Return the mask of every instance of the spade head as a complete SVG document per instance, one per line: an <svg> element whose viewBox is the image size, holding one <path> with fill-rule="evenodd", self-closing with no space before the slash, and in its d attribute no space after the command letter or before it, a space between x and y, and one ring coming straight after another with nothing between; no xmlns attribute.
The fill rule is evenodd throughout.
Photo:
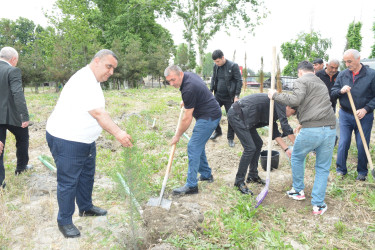
<svg viewBox="0 0 375 250"><path fill-rule="evenodd" d="M160 198L150 198L147 204L145 205L150 206L155 206L155 207L159 206L167 210L169 210L171 206L172 201L167 199L161 199L160 201Z"/></svg>

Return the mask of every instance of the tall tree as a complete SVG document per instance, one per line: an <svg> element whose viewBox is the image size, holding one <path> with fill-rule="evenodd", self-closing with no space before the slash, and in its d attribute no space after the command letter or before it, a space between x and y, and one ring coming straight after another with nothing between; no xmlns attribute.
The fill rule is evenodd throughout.
<svg viewBox="0 0 375 250"><path fill-rule="evenodd" d="M152 76L152 85L155 77L158 81L159 85L160 88L161 86L161 80L164 76L164 71L167 67L171 56L169 53L169 48L167 48L159 44L160 45L156 45L156 48L150 49L150 53L148 55L146 59L148 62L148 72L146 72Z"/></svg>
<svg viewBox="0 0 375 250"><path fill-rule="evenodd" d="M324 60L328 60L328 55L326 52L327 49L331 47L331 40L322 38L319 32L312 31L309 33L300 33L297 38L289 42L283 43L281 46L281 52L284 59L289 62L283 70L283 75L297 76L297 67L298 63L304 60L307 60L311 62L316 58L323 58Z"/></svg>
<svg viewBox="0 0 375 250"><path fill-rule="evenodd" d="M54 11L48 15L49 20L55 27L58 35L62 36L65 44L69 47L69 63L64 65L70 66L70 72L72 73L90 62L93 56L97 51L100 46L97 39L101 31L95 23L95 18L98 14L98 9L92 1L86 0L56 0Z"/></svg>
<svg viewBox="0 0 375 250"><path fill-rule="evenodd" d="M347 43L346 41L345 51L348 49L355 49L359 51L361 51L362 44L362 40L361 31L362 23L360 22L356 22L356 24L353 20L353 22L349 24L348 31L346 37Z"/></svg>
<svg viewBox="0 0 375 250"><path fill-rule="evenodd" d="M125 52L125 59L124 57L125 65L125 75L126 79L131 87L138 88L139 86L142 82L142 77L145 76L146 69L147 65L144 54L141 49L141 42L138 40L133 39L135 40L130 40L130 43Z"/></svg>
<svg viewBox="0 0 375 250"><path fill-rule="evenodd" d="M253 31L254 27L258 25L261 19L266 17L266 9L262 0L229 0L225 1L205 0L178 0L176 4L177 11L176 12L177 16L182 19L185 27L184 33L184 37L188 44L189 51L192 50L193 40L195 36L195 42L198 46L199 65L202 66L203 63L204 51L207 47L209 41L216 33L222 29L227 31L241 27L245 29L250 33Z"/></svg>
<svg viewBox="0 0 375 250"><path fill-rule="evenodd" d="M161 44L172 51L173 49L173 40L169 31L156 22L156 18L160 16L169 16L172 11L171 6L173 1L169 0L130 0L126 1L120 0L93 0L98 9L98 13L95 17L94 21L98 26L102 33L100 38L102 43L110 46L114 39L119 39L121 42L124 49L135 39L141 41L141 50L145 53L149 53L150 44Z"/></svg>
<svg viewBox="0 0 375 250"><path fill-rule="evenodd" d="M192 51L189 52L187 44L183 43L177 47L177 48L174 60L174 64L179 65L183 71L192 70L194 69L196 65L195 60L195 53Z"/></svg>
<svg viewBox="0 0 375 250"><path fill-rule="evenodd" d="M375 58L375 43L372 47L372 49L371 53L369 57L371 58ZM374 33L374 38L375 36L375 23L374 21L372 29Z"/></svg>

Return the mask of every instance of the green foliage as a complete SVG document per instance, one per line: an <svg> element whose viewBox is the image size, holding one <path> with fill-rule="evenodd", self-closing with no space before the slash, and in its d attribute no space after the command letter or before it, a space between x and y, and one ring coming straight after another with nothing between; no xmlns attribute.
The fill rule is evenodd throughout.
<svg viewBox="0 0 375 250"><path fill-rule="evenodd" d="M362 43L362 37L360 33L362 25L362 23L360 22L356 22L356 24L353 20L353 22L349 24L348 31L346 36L347 42L345 48L345 50L352 49L357 49L355 50L361 51Z"/></svg>
<svg viewBox="0 0 375 250"><path fill-rule="evenodd" d="M334 226L336 230L338 237L342 238L347 229L346 225L340 220L334 224Z"/></svg>
<svg viewBox="0 0 375 250"><path fill-rule="evenodd" d="M189 69L189 54L188 49L186 44L182 43L177 47L176 54L174 60L174 64L179 66L183 71L185 71Z"/></svg>
<svg viewBox="0 0 375 250"><path fill-rule="evenodd" d="M372 50L370 55L369 58L375 58L375 43L372 47ZM373 24L372 30L374 33L374 38L375 36L375 21Z"/></svg>
<svg viewBox="0 0 375 250"><path fill-rule="evenodd" d="M40 26L36 27L33 21L21 17L15 21L4 19L0 19L0 48L7 46L14 47L19 53L19 61L17 66L21 69L23 73L22 78L24 86L26 82L39 82L43 81L46 67L43 47L41 41L41 35L45 30Z"/></svg>
<svg viewBox="0 0 375 250"><path fill-rule="evenodd" d="M206 218L203 224L203 230L202 235L196 234L194 236L182 237L175 237L167 240L180 248L217 249L229 248L240 249L250 249L257 246L257 240L261 237L260 224L256 219L259 210L254 208L253 200L249 200L248 197L244 196L233 190L223 189L222 191L225 198L224 200L232 200L237 199L238 201L228 212L221 209L217 211L208 211L205 216Z"/></svg>
<svg viewBox="0 0 375 250"><path fill-rule="evenodd" d="M202 68L203 64L204 50L207 48L208 42L217 32L224 29L228 31L235 28L243 27L248 30L246 31L251 33L255 26L259 25L261 19L266 17L266 10L263 1L253 0L233 0L220 2L211 0L190 0L186 1L182 0L178 0L176 4L177 11L176 12L177 16L183 20L185 28L184 33L184 37L192 51L194 38L196 43L198 46L199 60L199 64Z"/></svg>
<svg viewBox="0 0 375 250"><path fill-rule="evenodd" d="M202 74L204 78L211 77L213 74L213 66L212 53L206 53L204 57L203 62Z"/></svg>
<svg viewBox="0 0 375 250"><path fill-rule="evenodd" d="M327 49L331 48L331 40L322 38L319 32L313 32L307 33L299 33L297 39L281 44L281 53L283 54L283 58L288 61L288 63L283 70L283 75L297 76L297 66L299 62L306 60L312 62L316 58L323 58L324 60L328 60L328 54L326 54Z"/></svg>
<svg viewBox="0 0 375 250"><path fill-rule="evenodd" d="M138 40L133 39L130 43L126 50L125 55L125 74L126 78L128 81L130 86L138 88L139 86L142 82L142 78L145 74L145 67L147 66L147 62L141 49L141 44L139 40Z"/></svg>
<svg viewBox="0 0 375 250"><path fill-rule="evenodd" d="M115 73L114 77L110 79L111 84L106 84L120 90L120 85L126 80L130 82L132 86L138 86L134 79L140 80L143 75L150 74L160 79L170 57L174 51L174 46L171 33L155 21L159 17L169 17L172 9L172 2L161 0L142 1L134 0L129 1L115 0L111 1L97 0L57 0L52 12L46 14L52 26L45 29L39 26L35 28L35 23L25 18L20 18L14 22L7 19L0 19L0 47L11 46L20 52L19 66L23 71L24 83L35 83L36 90L41 82L57 82L56 86L65 83L74 72L88 64L99 49L106 48L115 50L119 60L119 69ZM137 55L141 56L135 67L125 66L125 58L132 58L135 54L134 47L141 51ZM133 55L126 55L126 51L131 52ZM130 68L130 72L124 72Z"/></svg>

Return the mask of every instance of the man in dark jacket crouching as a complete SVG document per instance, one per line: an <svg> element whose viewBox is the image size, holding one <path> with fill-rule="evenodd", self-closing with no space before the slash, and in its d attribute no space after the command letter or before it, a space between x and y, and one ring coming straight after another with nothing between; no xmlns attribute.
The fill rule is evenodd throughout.
<svg viewBox="0 0 375 250"><path fill-rule="evenodd" d="M228 120L239 139L244 149L239 165L235 181L235 185L243 194L252 194L245 184L245 178L247 170L250 164L248 176L246 182L249 183L254 183L265 184L265 182L259 177L257 167L263 142L256 129L269 125L269 114L270 100L266 94L260 93L246 96L232 105L228 112ZM288 123L287 117L288 117L295 113L295 110L289 107L279 103L275 103L273 129L273 136L272 137L281 147L285 151L290 158L291 154L291 151L281 137L286 136L294 143L295 138L293 132L293 130ZM277 120L279 120L283 131L282 135L278 129Z"/></svg>

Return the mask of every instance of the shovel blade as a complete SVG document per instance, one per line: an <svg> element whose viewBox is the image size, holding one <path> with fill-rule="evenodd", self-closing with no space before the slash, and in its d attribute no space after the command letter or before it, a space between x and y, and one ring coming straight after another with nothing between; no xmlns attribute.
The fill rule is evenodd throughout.
<svg viewBox="0 0 375 250"><path fill-rule="evenodd" d="M159 206L167 210L169 210L171 206L172 201L167 199L162 199L160 203L160 198L150 198L147 204L147 206L155 206L155 207Z"/></svg>
<svg viewBox="0 0 375 250"><path fill-rule="evenodd" d="M268 193L270 180L268 179L266 180L266 184L265 186L261 192L257 197L256 199L257 203L255 207L256 209L259 206L266 197Z"/></svg>

